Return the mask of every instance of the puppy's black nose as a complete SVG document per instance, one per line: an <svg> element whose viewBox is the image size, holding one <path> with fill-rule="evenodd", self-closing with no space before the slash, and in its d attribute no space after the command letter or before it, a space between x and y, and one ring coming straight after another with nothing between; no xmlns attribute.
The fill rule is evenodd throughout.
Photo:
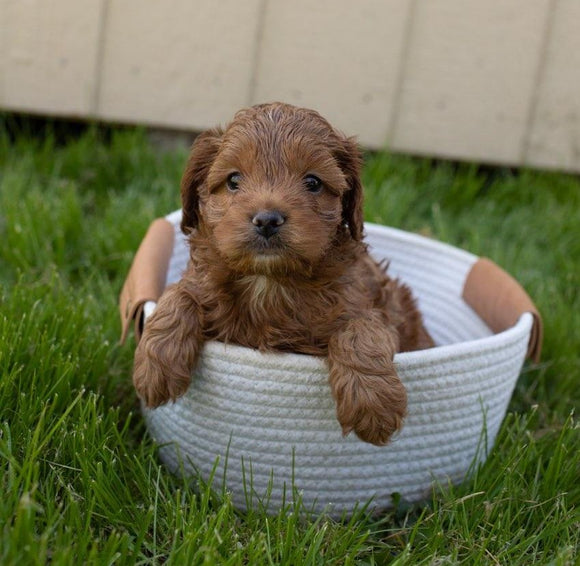
<svg viewBox="0 0 580 566"><path fill-rule="evenodd" d="M252 219L252 221L258 234L266 238L269 238L278 232L282 224L284 224L285 220L284 216L278 211L274 210L259 211Z"/></svg>

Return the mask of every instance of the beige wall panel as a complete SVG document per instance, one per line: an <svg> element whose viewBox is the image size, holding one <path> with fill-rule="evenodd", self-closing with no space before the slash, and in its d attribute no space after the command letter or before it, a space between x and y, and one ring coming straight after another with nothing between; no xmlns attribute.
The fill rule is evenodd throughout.
<svg viewBox="0 0 580 566"><path fill-rule="evenodd" d="M515 164L522 159L526 133L550 5L549 0L439 0L434 2L425 0L416 2L400 98L401 102L391 145L393 149L418 153Z"/></svg>
<svg viewBox="0 0 580 566"><path fill-rule="evenodd" d="M0 0L0 106L10 109L71 116L86 116L91 114L96 87L99 37L102 11L102 0Z"/></svg>
<svg viewBox="0 0 580 566"><path fill-rule="evenodd" d="M98 114L106 119L164 125L169 127L201 129L227 120L235 110L248 104L258 28L260 0L199 0L195 1L165 0L126 0L109 4Z"/></svg>
<svg viewBox="0 0 580 566"><path fill-rule="evenodd" d="M7 37L8 24L7 13L8 0L0 0L0 108L3 108L7 106L4 100L4 87L7 59L7 51L9 48Z"/></svg>
<svg viewBox="0 0 580 566"><path fill-rule="evenodd" d="M558 0L555 4L553 23L546 51L542 77L538 89L538 97L526 160L530 164L568 169L580 171L580 2L576 0Z"/></svg>
<svg viewBox="0 0 580 566"><path fill-rule="evenodd" d="M399 77L402 49L410 4L405 0L320 0L313 2L306 0L289 1L281 0L269 0L266 9L253 102L279 100L317 109L335 125L349 134L357 134L361 143L372 146L384 146L391 122L394 98Z"/></svg>

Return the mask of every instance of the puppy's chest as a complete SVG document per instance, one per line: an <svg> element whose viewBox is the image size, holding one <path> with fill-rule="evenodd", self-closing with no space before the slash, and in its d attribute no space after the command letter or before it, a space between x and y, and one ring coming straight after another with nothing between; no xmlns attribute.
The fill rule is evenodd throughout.
<svg viewBox="0 0 580 566"><path fill-rule="evenodd" d="M326 353L328 340L335 329L338 320L342 313L340 294L336 289L311 289L279 283L264 276L246 276L229 287L221 296L221 300L211 305L206 305L206 332L210 337L263 350L283 350L322 355Z"/></svg>

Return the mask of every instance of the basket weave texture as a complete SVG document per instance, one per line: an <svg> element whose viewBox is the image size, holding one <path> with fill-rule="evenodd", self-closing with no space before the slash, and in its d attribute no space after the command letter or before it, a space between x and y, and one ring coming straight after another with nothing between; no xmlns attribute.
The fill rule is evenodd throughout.
<svg viewBox="0 0 580 566"><path fill-rule="evenodd" d="M298 490L307 509L339 515L371 500L373 508L386 509L392 505L394 492L411 503L428 497L434 482L460 482L475 464L484 460L497 435L525 357L533 321L532 315L525 312L514 326L495 335L461 298L465 279L477 257L459 249L420 236L367 223L366 240L374 257L389 260L389 274L399 277L413 289L428 328L438 346L428 350L398 354L395 359L400 377L408 390L408 414L403 430L386 447L377 447L358 440L354 435L342 437L330 391L324 359L296 354L263 354L251 349L213 342L207 344L187 394L176 402L144 412L150 434L160 445L160 458L173 472L200 473L203 478L224 479L235 505L242 509L267 499L269 509L274 512ZM166 217L175 227L175 241L166 283L178 280L188 260L188 251L179 229L180 213Z"/></svg>

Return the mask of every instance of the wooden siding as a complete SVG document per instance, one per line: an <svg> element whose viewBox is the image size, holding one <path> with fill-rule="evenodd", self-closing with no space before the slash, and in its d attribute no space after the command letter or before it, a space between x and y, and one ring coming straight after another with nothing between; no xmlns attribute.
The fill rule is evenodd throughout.
<svg viewBox="0 0 580 566"><path fill-rule="evenodd" d="M0 0L0 108L42 114L144 124L184 130L199 130L228 121L239 107L277 99L317 109L344 132L355 135L367 147L465 160L580 171L580 1L569 0L277 0Z"/></svg>

